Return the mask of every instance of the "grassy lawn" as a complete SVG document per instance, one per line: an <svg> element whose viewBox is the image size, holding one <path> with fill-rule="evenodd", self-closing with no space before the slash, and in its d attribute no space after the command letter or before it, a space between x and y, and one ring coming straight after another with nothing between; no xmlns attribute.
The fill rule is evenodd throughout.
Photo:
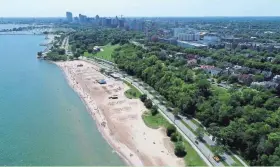
<svg viewBox="0 0 280 167"><path fill-rule="evenodd" d="M208 166L205 163L198 154L187 141L183 140L184 142L185 147L187 152L187 154L184 159L187 166Z"/></svg>
<svg viewBox="0 0 280 167"><path fill-rule="evenodd" d="M160 114L158 114L154 116L152 116L150 112L147 112L143 114L142 117L144 121L147 126L154 129L158 129L160 127L165 127L165 128L169 125L171 124Z"/></svg>
<svg viewBox="0 0 280 167"><path fill-rule="evenodd" d="M184 139L183 140L186 150L187 154L184 158L184 160L186 164L186 166L207 166L205 163L198 154L188 142ZM151 128L156 129L160 127L166 127L171 124L160 114L158 114L154 116L151 115L150 112L146 112L146 113L142 115L142 117L146 125Z"/></svg>
<svg viewBox="0 0 280 167"><path fill-rule="evenodd" d="M125 91L125 96L130 99L135 99L139 98L141 94L135 87L131 87L129 90Z"/></svg>
<svg viewBox="0 0 280 167"><path fill-rule="evenodd" d="M118 47L120 46L118 45L113 45L107 44L109 45L106 45L102 47L100 47L104 50L99 52L98 52L95 54L91 54L87 52L84 53L84 56L88 57L92 56L104 59L109 61L113 61L112 54L114 50Z"/></svg>
<svg viewBox="0 0 280 167"><path fill-rule="evenodd" d="M123 82L128 85L130 88L130 89L125 92L125 96L130 99L136 99L140 97L142 93L137 89L130 83L126 81Z"/></svg>
<svg viewBox="0 0 280 167"><path fill-rule="evenodd" d="M87 57L93 56L93 54L86 52L84 52L84 56Z"/></svg>

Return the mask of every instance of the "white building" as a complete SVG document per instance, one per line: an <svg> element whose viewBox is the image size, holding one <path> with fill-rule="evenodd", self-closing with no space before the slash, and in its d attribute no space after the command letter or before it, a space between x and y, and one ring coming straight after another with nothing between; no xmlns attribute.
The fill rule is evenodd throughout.
<svg viewBox="0 0 280 167"><path fill-rule="evenodd" d="M177 47L178 46L185 48L207 48L207 45L202 44L198 43L183 41L178 41L177 43Z"/></svg>
<svg viewBox="0 0 280 167"><path fill-rule="evenodd" d="M220 39L218 36L209 35L205 35L207 36L204 36L203 41L208 44L212 44L217 43L221 40Z"/></svg>
<svg viewBox="0 0 280 167"><path fill-rule="evenodd" d="M174 37L181 41L196 41L200 40L200 33L192 30L190 31L191 30L187 30L184 28L174 28Z"/></svg>
<svg viewBox="0 0 280 167"><path fill-rule="evenodd" d="M273 82L277 83L280 83L280 75L276 75L275 77L274 75Z"/></svg>
<svg viewBox="0 0 280 167"><path fill-rule="evenodd" d="M198 33L178 33L176 37L179 39L177 40L184 41L196 41L200 40L200 34Z"/></svg>
<svg viewBox="0 0 280 167"><path fill-rule="evenodd" d="M174 37L178 37L178 34L183 33L185 32L185 28L174 28Z"/></svg>

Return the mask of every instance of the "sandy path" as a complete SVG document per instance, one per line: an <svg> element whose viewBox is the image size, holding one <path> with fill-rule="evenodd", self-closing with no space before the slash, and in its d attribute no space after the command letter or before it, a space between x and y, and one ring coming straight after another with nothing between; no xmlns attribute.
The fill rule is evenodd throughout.
<svg viewBox="0 0 280 167"><path fill-rule="evenodd" d="M138 166L184 166L184 160L176 157L173 152L173 145L163 132L162 129L155 130L147 127L141 117L146 108L140 100L132 100L128 99L124 96L124 92L128 87L121 81L117 81L112 78L106 77L99 72L99 67L95 65L82 61L70 61L68 62L58 62L56 63L64 72L71 87L78 93L85 103L89 111L96 122L99 130L108 142L115 150L129 165ZM100 79L105 79L108 84L101 85L96 81ZM118 99L110 99L108 98L114 95L118 96ZM82 64L82 67L77 67L78 64Z"/></svg>

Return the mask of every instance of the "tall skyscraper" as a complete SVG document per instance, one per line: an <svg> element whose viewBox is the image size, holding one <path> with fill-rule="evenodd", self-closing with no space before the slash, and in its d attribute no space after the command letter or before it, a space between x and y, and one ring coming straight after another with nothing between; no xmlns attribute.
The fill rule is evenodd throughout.
<svg viewBox="0 0 280 167"><path fill-rule="evenodd" d="M112 22L112 19L110 18L106 18L106 26L110 27Z"/></svg>
<svg viewBox="0 0 280 167"><path fill-rule="evenodd" d="M82 24L83 23L87 21L87 16L85 15L79 14L79 20Z"/></svg>
<svg viewBox="0 0 280 167"><path fill-rule="evenodd" d="M125 20L124 19L120 19L118 25L119 28L123 28L125 23Z"/></svg>
<svg viewBox="0 0 280 167"><path fill-rule="evenodd" d="M117 27L119 22L119 20L117 16L116 15L115 19L112 19L112 25L113 27Z"/></svg>
<svg viewBox="0 0 280 167"><path fill-rule="evenodd" d="M99 15L96 15L95 19L98 20L99 20L100 16L99 18Z"/></svg>
<svg viewBox="0 0 280 167"><path fill-rule="evenodd" d="M95 20L96 25L100 25L101 21L100 17L98 16L100 15L96 15Z"/></svg>
<svg viewBox="0 0 280 167"><path fill-rule="evenodd" d="M144 30L145 22L141 20L139 20L138 22L137 20L136 26L136 30L139 31L143 31Z"/></svg>
<svg viewBox="0 0 280 167"><path fill-rule="evenodd" d="M66 12L66 18L68 22L72 22L73 20L73 16L71 12Z"/></svg>

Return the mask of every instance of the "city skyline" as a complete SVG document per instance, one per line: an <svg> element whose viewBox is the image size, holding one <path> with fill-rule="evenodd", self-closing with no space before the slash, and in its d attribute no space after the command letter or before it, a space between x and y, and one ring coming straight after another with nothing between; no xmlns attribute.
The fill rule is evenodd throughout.
<svg viewBox="0 0 280 167"><path fill-rule="evenodd" d="M213 1L205 0L166 0L168 1L156 0L151 1L147 0L110 0L97 1L95 0L83 0L79 1L69 0L68 1L64 0L57 1L53 0L49 0L43 4L41 0L32 0L18 1L12 0L8 1L4 0L0 0L0 17L61 17L65 16L65 11L69 11L73 13L73 17L79 15L80 13L85 15L92 16L98 15L106 17L111 16L122 15L126 17L192 17L231 16L280 16L280 11L276 8L280 5L280 1L272 0L268 3L264 0L237 0L233 1L227 0L211 0ZM32 10L29 9L32 5Z"/></svg>

